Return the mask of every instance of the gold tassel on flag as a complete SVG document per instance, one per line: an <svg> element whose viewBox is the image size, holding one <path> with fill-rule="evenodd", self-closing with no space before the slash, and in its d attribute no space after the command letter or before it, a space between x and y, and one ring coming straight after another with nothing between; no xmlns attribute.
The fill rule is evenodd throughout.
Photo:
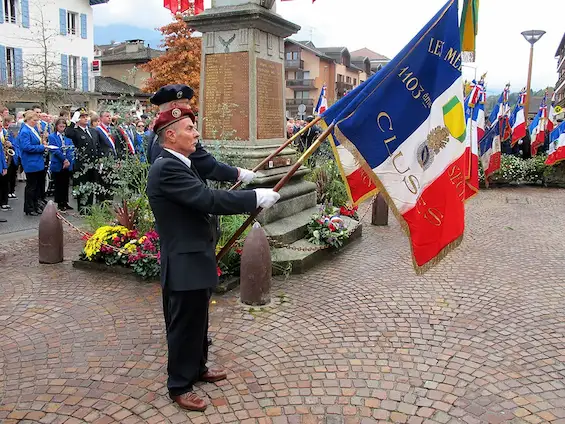
<svg viewBox="0 0 565 424"><path fill-rule="evenodd" d="M476 55L476 37L478 33L479 0L464 0L460 25L460 29L462 49L463 62L474 62Z"/></svg>

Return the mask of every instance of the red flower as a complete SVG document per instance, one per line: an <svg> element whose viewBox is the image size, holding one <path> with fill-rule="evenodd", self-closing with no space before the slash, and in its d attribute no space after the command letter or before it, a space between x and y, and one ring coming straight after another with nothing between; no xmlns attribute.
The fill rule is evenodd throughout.
<svg viewBox="0 0 565 424"><path fill-rule="evenodd" d="M237 254L242 255L243 250L241 249L243 248L236 248L235 251Z"/></svg>
<svg viewBox="0 0 565 424"><path fill-rule="evenodd" d="M333 223L329 223L328 227L332 232L336 230L336 228Z"/></svg>
<svg viewBox="0 0 565 424"><path fill-rule="evenodd" d="M83 235L81 239L85 241L88 241L92 236L91 234L87 233L85 233L84 237Z"/></svg>
<svg viewBox="0 0 565 424"><path fill-rule="evenodd" d="M217 268L217 273L218 277L222 275L221 269L218 267Z"/></svg>

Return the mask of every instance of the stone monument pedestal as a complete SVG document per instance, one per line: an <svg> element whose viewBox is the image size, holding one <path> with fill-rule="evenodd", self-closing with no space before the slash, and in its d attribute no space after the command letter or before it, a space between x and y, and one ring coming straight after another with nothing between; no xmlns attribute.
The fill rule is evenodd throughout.
<svg viewBox="0 0 565 424"><path fill-rule="evenodd" d="M219 144L232 163L250 169L254 167L283 143L286 137L284 58L285 60L284 39L299 30L299 26L286 20L275 12L275 0L213 0L211 8L198 15L186 18L187 25L202 32L202 48L199 126L204 143L209 146ZM308 170L302 167L280 192L281 200L272 208L261 213L258 219L263 226L316 206L315 184L302 180ZM273 187L288 171L296 161L297 153L293 148L287 148L258 172L258 176L251 187Z"/></svg>

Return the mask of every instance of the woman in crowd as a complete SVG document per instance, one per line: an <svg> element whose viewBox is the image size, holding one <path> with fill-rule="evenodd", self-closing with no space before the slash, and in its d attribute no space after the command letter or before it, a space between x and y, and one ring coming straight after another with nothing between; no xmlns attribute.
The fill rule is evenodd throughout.
<svg viewBox="0 0 565 424"><path fill-rule="evenodd" d="M24 115L24 122L18 136L18 143L21 154L21 161L26 177L24 212L27 216L38 216L42 211L39 204L41 193L41 189L40 185L45 172L45 167L44 154L47 148L47 142L43 143L42 139L36 129L39 119L39 115L33 111L27 111Z"/></svg>
<svg viewBox="0 0 565 424"><path fill-rule="evenodd" d="M140 120L136 124L136 130L134 143L135 150L139 157L141 162L146 162L146 153L145 155L146 147L146 136L145 125L144 121Z"/></svg>
<svg viewBox="0 0 565 424"><path fill-rule="evenodd" d="M74 155L74 146L72 140L65 136L66 120L60 117L55 123L55 132L48 137L49 146L57 147L51 150L50 170L54 184L54 199L58 206L59 210L64 211L73 209L69 204L69 187L70 177L73 169Z"/></svg>
<svg viewBox="0 0 565 424"><path fill-rule="evenodd" d="M8 176L9 192L9 198L17 199L16 192L16 182L18 169L20 165L20 156L19 147L17 143L17 136L19 131L17 123L15 124L13 116L4 117L4 137L11 143L14 154L9 164L7 176Z"/></svg>

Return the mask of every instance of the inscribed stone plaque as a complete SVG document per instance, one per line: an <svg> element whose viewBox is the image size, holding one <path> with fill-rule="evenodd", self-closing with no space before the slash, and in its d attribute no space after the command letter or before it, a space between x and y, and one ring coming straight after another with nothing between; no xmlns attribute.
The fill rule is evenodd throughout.
<svg viewBox="0 0 565 424"><path fill-rule="evenodd" d="M247 52L231 53L206 55L203 112L203 139L220 140L249 139L249 61Z"/></svg>
<svg viewBox="0 0 565 424"><path fill-rule="evenodd" d="M280 138L284 137L284 108L282 96L282 83L283 79L282 74L282 64L259 58L257 60L257 139L265 139Z"/></svg>

